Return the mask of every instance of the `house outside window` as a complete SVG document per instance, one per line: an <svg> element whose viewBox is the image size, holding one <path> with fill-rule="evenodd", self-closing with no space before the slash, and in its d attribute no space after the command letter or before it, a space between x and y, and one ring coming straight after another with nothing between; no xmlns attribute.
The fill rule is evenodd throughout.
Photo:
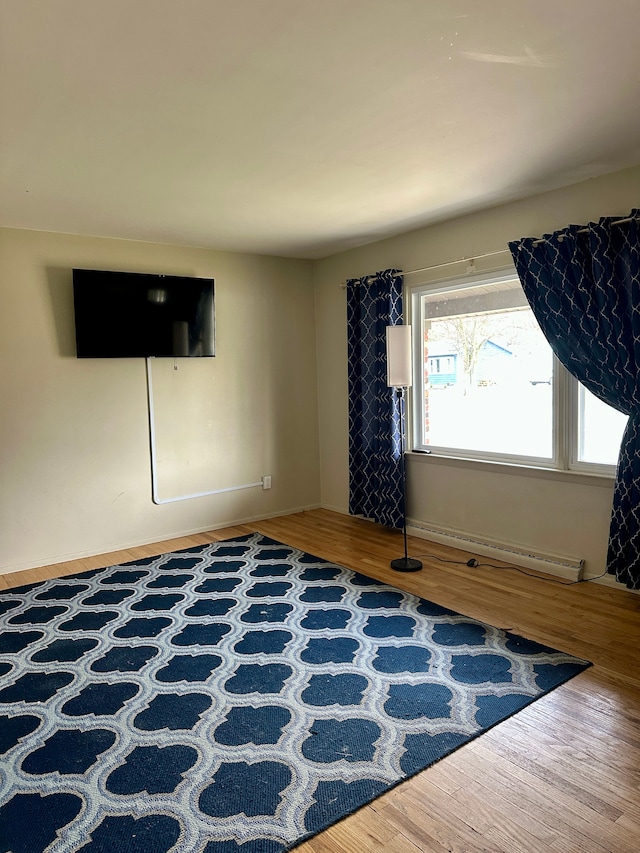
<svg viewBox="0 0 640 853"><path fill-rule="evenodd" d="M502 272L413 287L411 299L416 383L413 389L413 446L443 455L613 475L626 417L593 396L557 362L531 311L514 269Z"/></svg>

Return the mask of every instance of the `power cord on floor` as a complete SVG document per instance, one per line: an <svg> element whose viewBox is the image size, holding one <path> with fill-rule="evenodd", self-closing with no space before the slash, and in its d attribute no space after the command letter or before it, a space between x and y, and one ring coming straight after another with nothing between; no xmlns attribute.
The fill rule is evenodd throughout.
<svg viewBox="0 0 640 853"><path fill-rule="evenodd" d="M495 564L480 562L475 558L471 558L466 561L448 559L432 554L417 554L416 558L425 558L434 559L445 563L449 563L472 568L489 567L500 570L506 569L516 571L527 576L554 583L565 586L587 583L597 580L607 575L607 571L595 577L565 582L546 576L542 576L536 573L528 572L519 567L511 565L506 565L500 566Z"/></svg>

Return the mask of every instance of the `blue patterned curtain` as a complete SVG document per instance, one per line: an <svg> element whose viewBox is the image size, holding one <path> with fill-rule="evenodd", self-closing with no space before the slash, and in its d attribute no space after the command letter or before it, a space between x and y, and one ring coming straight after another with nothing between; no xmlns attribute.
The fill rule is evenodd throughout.
<svg viewBox="0 0 640 853"><path fill-rule="evenodd" d="M539 240L527 238L509 244L524 291L544 334L561 363L598 398L630 417L622 440L617 469L608 548L607 571L634 590L640 586L640 210L632 210L630 221L618 224L619 218L603 218L586 226L571 226Z"/></svg>
<svg viewBox="0 0 640 853"><path fill-rule="evenodd" d="M348 383L349 405L349 511L390 527L399 528L403 527L404 505L402 482L401 435L400 413L394 390L386 385L386 327L402 322L402 276L395 270L387 270L361 279L352 279L347 282Z"/></svg>

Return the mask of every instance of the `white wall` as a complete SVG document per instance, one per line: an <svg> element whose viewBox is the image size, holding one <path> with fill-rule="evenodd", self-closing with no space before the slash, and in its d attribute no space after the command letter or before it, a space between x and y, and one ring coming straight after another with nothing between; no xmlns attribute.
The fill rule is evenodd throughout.
<svg viewBox="0 0 640 853"><path fill-rule="evenodd" d="M0 571L11 571L227 525L240 520L282 513L319 504L319 479L314 305L311 262L70 235L0 229ZM273 475L273 490L250 489L159 506L151 500L145 369L144 359L75 359L71 274L73 266L211 277L216 281L217 355L212 359L180 359L174 372L172 359L156 359L152 364L157 410L159 491L161 498L259 481L263 474Z"/></svg>
<svg viewBox="0 0 640 853"><path fill-rule="evenodd" d="M391 267L410 271L506 249L507 242L528 235L541 235L575 222L581 223L608 215L625 215L640 199L640 168L634 168L411 232L329 257L315 264L321 478L323 506L345 512L348 508L348 464L345 291L338 286L347 279ZM409 518L420 523L461 530L469 535L520 545L542 552L585 558L585 576L593 576L604 571L613 488L612 480L568 474L544 474L480 463L439 460L415 455L408 459ZM498 268L511 260L507 252L478 262L478 270ZM465 263L428 273L429 280L465 273ZM416 277L407 277L407 283L415 283Z"/></svg>

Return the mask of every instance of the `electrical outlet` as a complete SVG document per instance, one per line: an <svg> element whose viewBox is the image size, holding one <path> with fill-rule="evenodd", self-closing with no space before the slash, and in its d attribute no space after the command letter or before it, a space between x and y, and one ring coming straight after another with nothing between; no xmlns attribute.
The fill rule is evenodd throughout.
<svg viewBox="0 0 640 853"><path fill-rule="evenodd" d="M264 490L271 489L272 485L272 479L271 475L264 475L262 478L262 489Z"/></svg>

